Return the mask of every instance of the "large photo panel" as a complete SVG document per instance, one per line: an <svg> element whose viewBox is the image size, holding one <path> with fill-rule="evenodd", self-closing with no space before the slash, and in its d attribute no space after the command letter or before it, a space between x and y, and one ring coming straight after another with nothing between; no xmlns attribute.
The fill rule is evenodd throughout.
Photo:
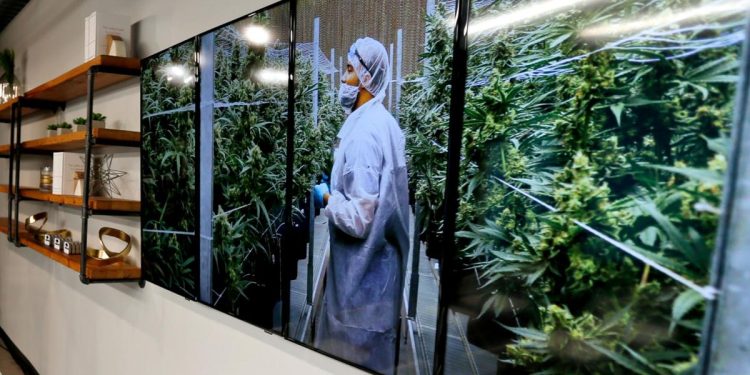
<svg viewBox="0 0 750 375"><path fill-rule="evenodd" d="M142 85L144 268L147 280L265 329L277 329L281 326L280 259L285 197L289 53L289 2L282 2L200 35L190 41L145 59Z"/></svg>
<svg viewBox="0 0 750 375"><path fill-rule="evenodd" d="M196 279L198 267L196 256L197 202L195 97L197 68L195 59L196 53L195 41L190 40L143 60L141 83L142 187L142 228L143 268L146 280L182 295L189 299L197 299Z"/></svg>
<svg viewBox="0 0 750 375"><path fill-rule="evenodd" d="M451 305L464 322L451 322L457 330L465 330L468 342L496 356L495 366L478 368L479 373L650 374L688 373L697 366L706 301L715 297L709 274L720 215L742 48L748 3L723 1L590 1L476 1L468 28L469 52L457 236L460 282ZM467 373L446 363L447 373Z"/></svg>
<svg viewBox="0 0 750 375"><path fill-rule="evenodd" d="M426 228L437 228L441 219L446 167L450 67L452 52L452 26L447 22L454 10L431 1L325 1L303 0L297 3L295 63L295 150L292 218L295 222L291 253L296 257L291 264L289 338L338 358L377 373L432 373L439 288L439 238ZM464 361L469 362L462 348L454 348Z"/></svg>
<svg viewBox="0 0 750 375"><path fill-rule="evenodd" d="M202 77L200 105L201 111L201 264L207 266L200 271L201 301L244 320L267 329L278 329L280 325L280 272L281 230L284 218L288 100L289 3L281 3L251 15L201 37L201 59L212 57L211 63L201 64Z"/></svg>

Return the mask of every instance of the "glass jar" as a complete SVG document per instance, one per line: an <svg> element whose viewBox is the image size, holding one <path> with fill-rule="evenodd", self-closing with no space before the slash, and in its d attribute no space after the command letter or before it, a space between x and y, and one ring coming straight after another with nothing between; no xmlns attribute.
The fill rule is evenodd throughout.
<svg viewBox="0 0 750 375"><path fill-rule="evenodd" d="M45 192L52 192L53 179L52 170L51 166L45 166L41 168L40 175L40 183L39 187L40 191Z"/></svg>

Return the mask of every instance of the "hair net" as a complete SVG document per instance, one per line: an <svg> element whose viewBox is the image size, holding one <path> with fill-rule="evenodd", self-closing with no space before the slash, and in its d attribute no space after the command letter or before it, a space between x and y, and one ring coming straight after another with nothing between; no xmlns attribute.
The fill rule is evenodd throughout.
<svg viewBox="0 0 750 375"><path fill-rule="evenodd" d="M351 64L359 79L361 85L374 96L384 95L390 81L391 73L388 55L384 46L378 40L367 37L358 39L351 47L347 56L349 64Z"/></svg>

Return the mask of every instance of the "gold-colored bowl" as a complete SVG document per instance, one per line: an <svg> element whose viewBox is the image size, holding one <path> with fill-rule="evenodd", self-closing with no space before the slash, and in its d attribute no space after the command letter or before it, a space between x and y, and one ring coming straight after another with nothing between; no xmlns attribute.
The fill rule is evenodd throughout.
<svg viewBox="0 0 750 375"><path fill-rule="evenodd" d="M120 230L108 227L102 227L99 231L99 241L102 249L86 249L86 254L90 259L87 261L97 265L108 265L125 261L132 247L132 241L130 236L124 232ZM109 236L114 237L126 243L125 247L118 252L113 252L107 248L103 240L103 236Z"/></svg>
<svg viewBox="0 0 750 375"><path fill-rule="evenodd" d="M46 223L48 218L47 212L41 212L34 215L28 217L25 221L25 229L28 233L32 235L35 240L41 243L43 242L45 234L55 235L59 235L63 237L71 237L71 233L68 229L63 229L48 231L42 229ZM31 224L36 224L41 220L41 224L36 228Z"/></svg>

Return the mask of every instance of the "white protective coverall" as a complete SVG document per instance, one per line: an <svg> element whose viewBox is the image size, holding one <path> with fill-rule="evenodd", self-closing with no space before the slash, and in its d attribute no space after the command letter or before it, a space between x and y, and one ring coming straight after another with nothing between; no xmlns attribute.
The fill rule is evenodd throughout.
<svg viewBox="0 0 750 375"><path fill-rule="evenodd" d="M331 176L331 192L325 212L329 221L330 241L330 253L323 307L318 319L315 344L318 348L381 373L394 373L405 263L409 245L408 233L409 217L407 174L405 155L405 138L395 119L382 104L386 85L382 85L377 96L352 112L338 133Z"/></svg>

